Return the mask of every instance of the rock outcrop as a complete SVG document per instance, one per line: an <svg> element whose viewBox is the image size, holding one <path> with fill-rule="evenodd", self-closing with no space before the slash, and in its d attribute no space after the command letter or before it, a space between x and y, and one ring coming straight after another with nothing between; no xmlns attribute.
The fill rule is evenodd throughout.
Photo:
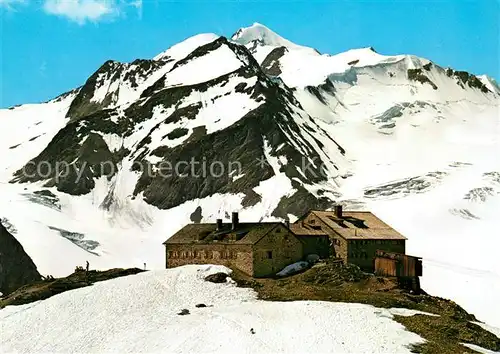
<svg viewBox="0 0 500 354"><path fill-rule="evenodd" d="M32 260L24 250L21 244L16 239L4 226L0 220L0 292L4 295L6 295L25 285L41 279L41 277L37 270L36 266Z"/></svg>

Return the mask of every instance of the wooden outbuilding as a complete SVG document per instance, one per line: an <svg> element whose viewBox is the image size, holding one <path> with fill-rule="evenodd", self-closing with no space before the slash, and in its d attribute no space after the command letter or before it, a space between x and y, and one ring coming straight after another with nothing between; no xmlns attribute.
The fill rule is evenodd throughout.
<svg viewBox="0 0 500 354"><path fill-rule="evenodd" d="M418 277L422 276L422 264L421 257L417 257L399 253L381 250L377 250L376 253L375 262L374 266L376 275L397 277L402 283L405 283L410 286L413 290L418 291L420 290L419 281Z"/></svg>

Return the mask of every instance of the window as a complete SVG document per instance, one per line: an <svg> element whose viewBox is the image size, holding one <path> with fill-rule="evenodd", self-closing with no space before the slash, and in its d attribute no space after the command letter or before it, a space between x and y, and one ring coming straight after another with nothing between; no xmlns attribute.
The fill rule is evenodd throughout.
<svg viewBox="0 0 500 354"><path fill-rule="evenodd" d="M272 251L266 251L266 254L268 259L272 259Z"/></svg>
<svg viewBox="0 0 500 354"><path fill-rule="evenodd" d="M278 227L277 229L276 227L275 233L280 233L281 229Z"/></svg>

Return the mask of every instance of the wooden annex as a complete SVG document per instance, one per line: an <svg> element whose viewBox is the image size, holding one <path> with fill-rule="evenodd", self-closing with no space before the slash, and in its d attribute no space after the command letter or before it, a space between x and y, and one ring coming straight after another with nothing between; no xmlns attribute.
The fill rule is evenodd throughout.
<svg viewBox="0 0 500 354"><path fill-rule="evenodd" d="M422 276L422 263L421 258L399 253L383 251L384 250L377 250L375 260L375 275L397 277L401 282L405 283L414 290L416 291L420 290L419 280L418 276Z"/></svg>

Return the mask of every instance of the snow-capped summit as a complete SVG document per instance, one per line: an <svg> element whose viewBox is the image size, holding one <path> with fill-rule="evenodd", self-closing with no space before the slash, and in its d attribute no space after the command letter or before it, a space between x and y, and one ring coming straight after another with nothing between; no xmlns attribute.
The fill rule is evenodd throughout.
<svg viewBox="0 0 500 354"><path fill-rule="evenodd" d="M292 42L282 37L265 26L261 24L256 22L252 26L239 29L231 38L233 40L241 44L246 45L252 42L257 41L261 45L266 45L278 47L282 46L299 49L300 48L307 48L295 44Z"/></svg>
<svg viewBox="0 0 500 354"><path fill-rule="evenodd" d="M284 47L288 49L310 52L312 54L320 54L314 49L309 47L298 45L282 37L267 27L257 22L252 25L253 26L241 28L232 35L231 39L235 42L244 45L250 50L258 62L262 62L265 58L272 50L280 47Z"/></svg>

